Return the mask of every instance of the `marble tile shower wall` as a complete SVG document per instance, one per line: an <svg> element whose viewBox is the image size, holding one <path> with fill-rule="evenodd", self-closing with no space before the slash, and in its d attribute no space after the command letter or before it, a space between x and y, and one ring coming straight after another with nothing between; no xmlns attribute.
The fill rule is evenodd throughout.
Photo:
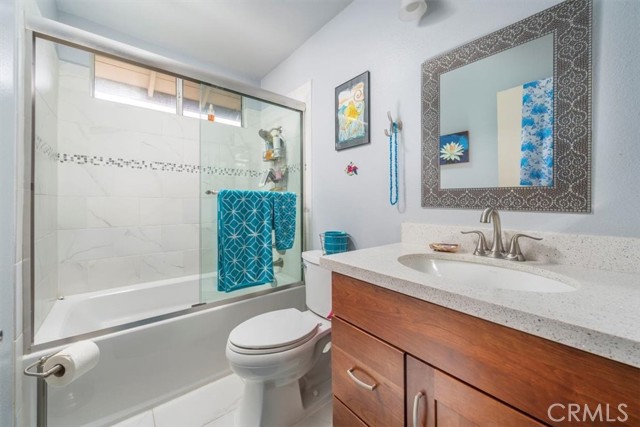
<svg viewBox="0 0 640 427"><path fill-rule="evenodd" d="M276 107L266 107L258 101L244 100L243 128L226 126L93 98L90 94L90 71L88 67L61 61L59 69L57 172L57 241L58 295L68 295L199 273L214 273L217 269L217 202L214 196L201 195L200 191L228 188L257 189L260 175L272 165L262 161L263 144L258 134L259 129L283 125L287 137L289 171L293 187L298 187L301 173L299 159L300 122L298 114ZM299 266L297 260L284 263Z"/></svg>
<svg viewBox="0 0 640 427"><path fill-rule="evenodd" d="M58 169L58 247L59 291L62 296L199 273L199 122L193 119L97 99L90 96L89 68L60 61Z"/></svg>
<svg viewBox="0 0 640 427"><path fill-rule="evenodd" d="M36 176L34 191L34 201L36 213L34 220L34 242L35 246L34 283L38 290L34 300L34 328L39 328L53 306L58 294L58 277L57 248L58 244L57 217L57 153L58 85L58 58L54 46L49 42L39 41L36 46L37 53L35 89L35 112L38 119L35 124L35 140L37 148L35 152Z"/></svg>

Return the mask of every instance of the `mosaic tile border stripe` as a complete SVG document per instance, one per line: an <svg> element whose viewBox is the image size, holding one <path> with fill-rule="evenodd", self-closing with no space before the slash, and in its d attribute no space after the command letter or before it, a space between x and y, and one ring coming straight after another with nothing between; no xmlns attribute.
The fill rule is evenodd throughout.
<svg viewBox="0 0 640 427"><path fill-rule="evenodd" d="M35 147L36 151L41 153L45 156L49 158L50 160L57 161L59 157L59 155L51 145L44 140L38 135L36 135L35 140Z"/></svg>
<svg viewBox="0 0 640 427"><path fill-rule="evenodd" d="M104 166L131 169L156 171L212 175L221 176L237 176L257 178L263 174L264 170L254 170L224 167L209 166L203 167L199 165L167 162L139 160L77 154L56 153L52 146L47 143L40 137L36 135L36 140L35 149L47 157L60 163L67 163L81 165ZM300 164L293 164L286 167L288 173L296 173L301 171Z"/></svg>
<svg viewBox="0 0 640 427"><path fill-rule="evenodd" d="M203 167L197 165L155 161L137 160L133 159L127 160L121 158L68 154L58 154L58 161L61 163L70 163L80 165L106 166L130 169L184 173L223 176L249 177L256 178L262 176L263 170L253 170L234 168L209 166ZM287 173L295 173L300 171L300 165L296 164L287 166Z"/></svg>
<svg viewBox="0 0 640 427"><path fill-rule="evenodd" d="M192 173L199 173L200 167L196 165L166 162L129 159L118 158L99 156L93 156L78 154L67 154L59 153L59 163L71 163L79 165L107 166L131 169L159 171L181 172Z"/></svg>

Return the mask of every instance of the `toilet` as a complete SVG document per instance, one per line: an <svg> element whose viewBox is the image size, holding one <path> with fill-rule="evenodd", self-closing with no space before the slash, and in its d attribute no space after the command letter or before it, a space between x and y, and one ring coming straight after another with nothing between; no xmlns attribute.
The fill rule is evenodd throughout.
<svg viewBox="0 0 640 427"><path fill-rule="evenodd" d="M331 326L331 272L320 267L319 262L322 251L302 252L306 289L306 312L291 308L264 313L247 320L232 330L227 341L226 356L232 370L244 380L244 391L235 419L235 427L283 427L293 425L331 400L330 336Z"/></svg>

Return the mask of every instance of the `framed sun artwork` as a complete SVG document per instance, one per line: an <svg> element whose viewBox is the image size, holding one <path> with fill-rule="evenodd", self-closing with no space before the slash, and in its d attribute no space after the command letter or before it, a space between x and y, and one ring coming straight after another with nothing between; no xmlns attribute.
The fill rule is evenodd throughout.
<svg viewBox="0 0 640 427"><path fill-rule="evenodd" d="M367 71L362 74L336 87L335 92L335 147L336 151L364 144L370 143L369 126L370 107L369 102L369 72Z"/></svg>
<svg viewBox="0 0 640 427"><path fill-rule="evenodd" d="M440 136L439 145L439 165L445 165L463 163L469 162L469 131L466 131Z"/></svg>

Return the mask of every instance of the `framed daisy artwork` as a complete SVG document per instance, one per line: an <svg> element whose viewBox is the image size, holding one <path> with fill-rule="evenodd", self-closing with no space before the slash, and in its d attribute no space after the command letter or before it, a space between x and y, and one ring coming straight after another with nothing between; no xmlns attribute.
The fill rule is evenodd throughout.
<svg viewBox="0 0 640 427"><path fill-rule="evenodd" d="M468 130L456 133L440 136L439 145L439 165L445 165L463 163L469 162L469 145L470 143Z"/></svg>

